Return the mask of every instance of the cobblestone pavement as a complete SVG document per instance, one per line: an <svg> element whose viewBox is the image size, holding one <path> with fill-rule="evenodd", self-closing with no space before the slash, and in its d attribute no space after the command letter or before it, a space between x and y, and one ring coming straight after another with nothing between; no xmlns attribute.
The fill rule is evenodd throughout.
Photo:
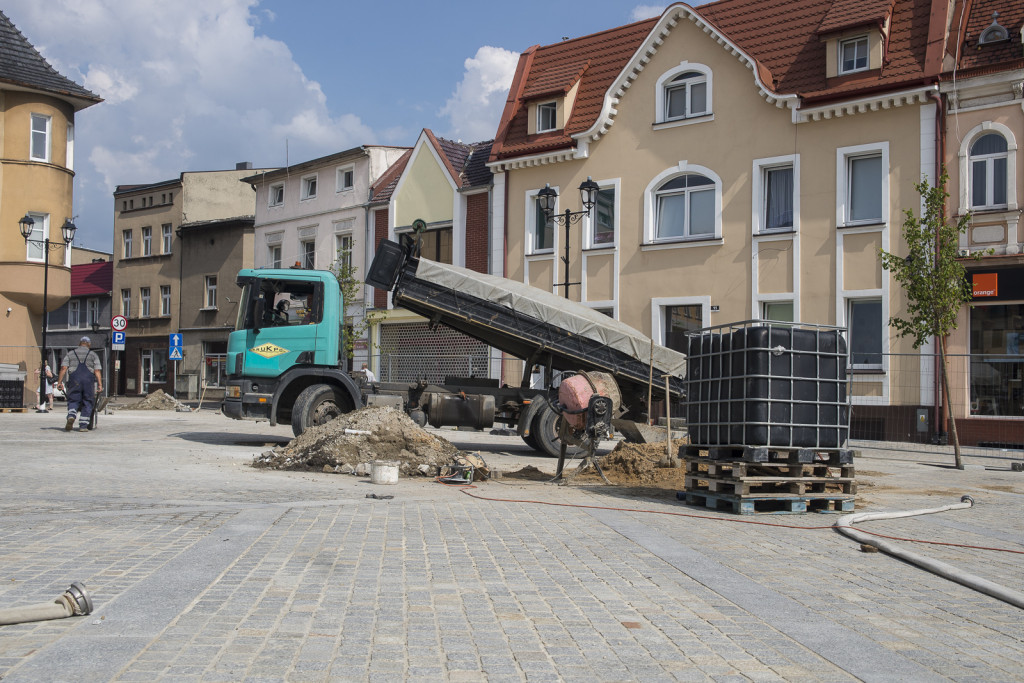
<svg viewBox="0 0 1024 683"><path fill-rule="evenodd" d="M254 470L252 456L291 437L288 428L231 421L207 410L190 414L121 411L101 417L98 431L65 433L60 414L0 414L0 607L50 602L74 580L85 583L97 608L90 616L0 627L0 680L13 681L395 681L524 681L1021 680L1024 676L1024 611L879 553L862 553L855 542L827 528L837 517L823 514L740 517L662 499L627 495L615 487L549 484L504 478L464 491L425 480L406 480L385 488L355 476ZM966 492L978 502L972 509L862 525L867 530L897 536L1024 551L1024 473L1009 471L1019 452L969 451L967 471L951 471L949 452L860 443L858 510L907 510L955 503ZM1024 590L1024 554L908 543L915 550L1019 591ZM518 438L446 431L441 434L507 472L529 463L553 472L553 460L536 457ZM393 500L366 499L370 492L393 494Z"/></svg>

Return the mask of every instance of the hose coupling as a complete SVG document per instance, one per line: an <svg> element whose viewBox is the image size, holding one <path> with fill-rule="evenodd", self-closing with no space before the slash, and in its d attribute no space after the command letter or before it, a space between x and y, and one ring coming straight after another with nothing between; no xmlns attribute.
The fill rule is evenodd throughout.
<svg viewBox="0 0 1024 683"><path fill-rule="evenodd" d="M61 597L64 598L72 609L75 616L87 615L91 613L93 609L93 603L84 585L79 582L73 582L67 590Z"/></svg>
<svg viewBox="0 0 1024 683"><path fill-rule="evenodd" d="M975 503L974 498L966 494L961 497L960 502L963 503L969 503L972 507Z"/></svg>

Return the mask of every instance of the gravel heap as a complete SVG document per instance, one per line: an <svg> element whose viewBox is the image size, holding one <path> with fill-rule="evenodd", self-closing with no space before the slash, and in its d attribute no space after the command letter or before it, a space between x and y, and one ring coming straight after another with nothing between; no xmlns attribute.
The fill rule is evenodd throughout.
<svg viewBox="0 0 1024 683"><path fill-rule="evenodd" d="M159 389L149 394L145 398L134 404L121 407L120 410L170 410L180 412L190 412L191 408Z"/></svg>
<svg viewBox="0 0 1024 683"><path fill-rule="evenodd" d="M440 466L450 464L461 453L453 444L424 430L409 418L405 413L388 406L370 406L341 416L327 424L311 428L287 444L265 452L255 457L252 464L256 468L347 473L365 476L369 474L371 463L376 460L398 462L400 476L435 476ZM370 433L346 433L346 430Z"/></svg>

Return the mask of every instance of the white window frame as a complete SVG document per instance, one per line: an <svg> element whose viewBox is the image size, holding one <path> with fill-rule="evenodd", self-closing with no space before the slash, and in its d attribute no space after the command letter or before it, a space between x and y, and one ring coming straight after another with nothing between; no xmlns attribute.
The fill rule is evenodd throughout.
<svg viewBox="0 0 1024 683"><path fill-rule="evenodd" d="M285 183L281 182L275 182L267 189L266 198L266 206L281 206L285 204Z"/></svg>
<svg viewBox="0 0 1024 683"><path fill-rule="evenodd" d="M142 240L142 256L152 256L152 226L145 226L141 228Z"/></svg>
<svg viewBox="0 0 1024 683"><path fill-rule="evenodd" d="M140 287L140 317L148 318L151 314L151 287Z"/></svg>
<svg viewBox="0 0 1024 683"><path fill-rule="evenodd" d="M49 232L49 215L32 212L27 213L34 221L31 232L26 243L26 261L42 263L47 257L46 248L44 242Z"/></svg>
<svg viewBox="0 0 1024 683"><path fill-rule="evenodd" d="M844 312L845 320L844 325L850 332L849 347L849 367L853 370L884 371L887 365L886 361L888 350L888 312L885 299L879 294L863 292L847 292L844 301ZM852 306L858 302L879 302L881 311L880 328L881 339L880 358L879 363L854 363L852 345Z"/></svg>
<svg viewBox="0 0 1024 683"><path fill-rule="evenodd" d="M870 69L870 43L868 35L862 35L840 40L837 44L838 53L837 58L837 64L838 74L842 75L866 71ZM851 46L855 49L854 62L853 68L844 68L844 51L847 46ZM861 43L863 46L864 52L863 56L864 66L857 66L856 63L860 59L860 55L856 54Z"/></svg>
<svg viewBox="0 0 1024 683"><path fill-rule="evenodd" d="M351 266L352 254L355 244L353 235L351 231L343 231L335 233L335 263L339 266L343 264ZM345 245L346 240L348 244L347 248L348 252L347 257L343 259L338 256L341 251L346 248Z"/></svg>
<svg viewBox="0 0 1024 683"><path fill-rule="evenodd" d="M647 248L668 247L704 246L723 243L722 232L722 179L712 170L706 167L689 163L684 159L677 166L666 169L653 178L644 191L644 242L642 246ZM701 175L713 181L714 203L714 222L712 234L692 236L677 236L662 238L657 237L658 199L658 189L667 182L680 175Z"/></svg>
<svg viewBox="0 0 1024 683"><path fill-rule="evenodd" d="M354 165L350 164L336 168L336 192L340 192L354 189L354 183L355 169ZM346 175L350 175L349 181L346 185Z"/></svg>
<svg viewBox="0 0 1024 683"><path fill-rule="evenodd" d="M552 247L540 249L535 247L537 230L537 197L540 189L527 191L525 195L526 237L525 252L527 256L536 255L546 255L553 254L557 240L557 225L552 226ZM558 204L560 196L555 201L554 213L558 213ZM554 187L555 191L558 192L558 188Z"/></svg>
<svg viewBox="0 0 1024 683"><path fill-rule="evenodd" d="M318 174L313 174L302 177L301 182L301 191L300 200L303 201L316 198L318 189Z"/></svg>
<svg viewBox="0 0 1024 683"><path fill-rule="evenodd" d="M51 155L52 117L48 115L35 113L30 113L30 160L50 163ZM37 145L37 135L42 135L41 143L44 148L41 155ZM42 129L37 129L37 124L41 124Z"/></svg>
<svg viewBox="0 0 1024 683"><path fill-rule="evenodd" d="M122 259L129 259L133 258L133 237L131 229L126 229L122 231Z"/></svg>
<svg viewBox="0 0 1024 683"><path fill-rule="evenodd" d="M657 79L655 98L655 129L705 122L714 119L713 83L712 72L708 66L702 64L683 61L679 65L664 73ZM667 114L668 100L668 91L682 86L670 86L673 79L686 72L697 72L703 77L693 81L693 85L702 81L706 86L706 110L699 114L689 114L682 117L668 118ZM690 112L689 101L689 84L687 84L687 111Z"/></svg>
<svg viewBox="0 0 1024 683"><path fill-rule="evenodd" d="M66 161L65 165L68 170L74 170L74 124L69 121L66 125Z"/></svg>
<svg viewBox="0 0 1024 683"><path fill-rule="evenodd" d="M299 239L299 260L301 268L310 269L316 269L316 241L315 237L304 237ZM312 263L307 261L308 255L312 255ZM307 249L307 245L312 247Z"/></svg>
<svg viewBox="0 0 1024 683"><path fill-rule="evenodd" d="M665 309L670 307L694 305L700 305L703 328L712 326L711 319L711 295L703 296L671 297L651 297L651 320L652 338L657 343L664 345L666 341L665 316Z"/></svg>
<svg viewBox="0 0 1024 683"><path fill-rule="evenodd" d="M753 181L752 196L752 226L753 234L774 234L794 232L799 232L800 216L800 158L798 154L793 154L753 160L752 177ZM767 229L767 175L769 171L781 169L788 167L792 169L793 177L793 189L792 206L793 212L792 227Z"/></svg>
<svg viewBox="0 0 1024 683"><path fill-rule="evenodd" d="M121 315L127 318L131 317L131 289L121 289Z"/></svg>
<svg viewBox="0 0 1024 683"><path fill-rule="evenodd" d="M1007 201L1004 211L1014 211L1019 208L1017 198L1017 159L1018 145L1012 129L1003 124L990 121L985 121L971 129L964 137L961 143L959 153L960 186L959 199L959 214L964 215L971 210L972 194L970 148L978 137L987 133L998 133L1007 141L1007 182L1006 195Z"/></svg>
<svg viewBox="0 0 1024 683"><path fill-rule="evenodd" d="M160 285L160 297L161 301L160 306L160 317L169 317L171 314L171 289L170 285Z"/></svg>
<svg viewBox="0 0 1024 683"><path fill-rule="evenodd" d="M99 300L95 298L89 298L86 303L86 324L90 327L95 323L99 323Z"/></svg>
<svg viewBox="0 0 1024 683"><path fill-rule="evenodd" d="M204 277L204 310L217 310L217 274L213 275L208 275Z"/></svg>
<svg viewBox="0 0 1024 683"><path fill-rule="evenodd" d="M537 103L536 110L536 133L550 132L558 129L558 105L557 101ZM544 126L544 120L548 112L550 112L551 126Z"/></svg>
<svg viewBox="0 0 1024 683"><path fill-rule="evenodd" d="M172 224L162 224L161 228L162 244L163 254L171 254L173 247L173 231Z"/></svg>
<svg viewBox="0 0 1024 683"><path fill-rule="evenodd" d="M77 328L81 327L80 304L80 300L70 300L68 306L68 328Z"/></svg>
<svg viewBox="0 0 1024 683"><path fill-rule="evenodd" d="M890 179L891 171L889 163L889 142L869 144L837 148L836 224L841 227L869 225L888 225L890 218ZM852 202L850 168L853 160L871 156L881 156L881 217L876 219L851 220L850 213Z"/></svg>
<svg viewBox="0 0 1024 683"><path fill-rule="evenodd" d="M620 230L621 190L621 178L597 181L600 191L612 190L614 194L614 200L612 220L613 232L613 238L611 242L597 244L595 241L597 222L596 217L597 205L584 217L584 248L593 250L617 248L619 241Z"/></svg>

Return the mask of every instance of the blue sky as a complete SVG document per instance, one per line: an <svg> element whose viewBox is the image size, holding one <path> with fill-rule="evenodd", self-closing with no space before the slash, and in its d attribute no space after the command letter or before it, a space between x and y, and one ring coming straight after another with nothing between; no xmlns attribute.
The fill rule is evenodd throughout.
<svg viewBox="0 0 1024 683"><path fill-rule="evenodd" d="M232 169L238 161L251 161L256 168L279 166L296 163L365 144L411 145L424 126L445 137L470 141L492 138L520 50L592 33L660 14L666 5L606 0L520 0L511 4L456 0L440 4L391 0L178 0L5 0L3 11L58 71L106 99L78 114L76 127L75 198L76 245L96 249L111 250L114 186L174 179L182 171Z"/></svg>

